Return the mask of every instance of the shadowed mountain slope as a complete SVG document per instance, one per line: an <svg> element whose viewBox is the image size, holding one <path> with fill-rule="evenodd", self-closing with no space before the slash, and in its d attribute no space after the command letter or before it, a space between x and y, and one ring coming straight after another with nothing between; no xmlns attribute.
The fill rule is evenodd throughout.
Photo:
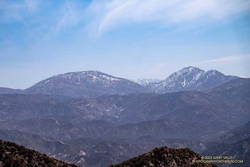
<svg viewBox="0 0 250 167"><path fill-rule="evenodd" d="M49 157L44 154L40 154L40 153L33 150L28 149L22 146L17 145L17 144L0 140L0 166L3 167L77 167L74 165L72 165Z"/></svg>
<svg viewBox="0 0 250 167"><path fill-rule="evenodd" d="M200 163L195 162L195 160L200 160L201 158L199 155L192 151L188 149L173 149L166 147L162 147L160 148L156 148L150 152L144 154L121 163L116 165L112 165L109 167L144 167L142 166L149 167L216 167L216 165Z"/></svg>
<svg viewBox="0 0 250 167"><path fill-rule="evenodd" d="M250 121L242 126L236 128L228 132L212 143L208 144L208 149L202 154L207 155L220 155L224 156L228 155L232 156L236 159L239 160L243 160L243 164L239 164L242 167L249 167L250 165ZM228 164L224 164L223 167L230 166L234 167L238 164L235 164L230 165Z"/></svg>
<svg viewBox="0 0 250 167"><path fill-rule="evenodd" d="M157 136L165 138L176 138L183 137L187 139L191 137L195 138L206 139L221 135L227 131L243 124L249 121L250 114L249 110L250 106L250 102L249 79L237 79L221 85L221 88L215 88L208 92L189 91L168 93L159 95L155 94L138 94L101 96L97 98L78 98L74 99L59 96L37 95L0 95L0 120L0 124L3 129L19 130L40 135L62 137L61 139L71 139L74 135L79 138L84 137L102 137L100 136L124 137ZM96 121L94 124L90 121Z"/></svg>

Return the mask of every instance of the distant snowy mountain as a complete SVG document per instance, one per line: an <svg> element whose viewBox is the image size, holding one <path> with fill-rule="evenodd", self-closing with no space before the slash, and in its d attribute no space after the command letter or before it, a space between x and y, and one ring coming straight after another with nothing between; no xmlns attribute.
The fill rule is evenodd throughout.
<svg viewBox="0 0 250 167"><path fill-rule="evenodd" d="M205 71L195 67L190 66L182 69L172 74L164 80L158 81L153 80L153 81L148 80L144 82L139 82L139 83L147 88L151 89L153 92L160 93L173 92L189 90L204 90L208 89L213 88L221 84L226 82L238 78L234 76L229 76L225 75L218 71L214 70Z"/></svg>
<svg viewBox="0 0 250 167"><path fill-rule="evenodd" d="M124 94L145 92L146 90L145 88L138 84L129 80L112 76L101 72L95 71L83 71L81 72L73 72L57 75L44 80L25 90L25 92L29 93L44 94L61 95L75 97L94 97L103 95L118 94L122 95Z"/></svg>
<svg viewBox="0 0 250 167"><path fill-rule="evenodd" d="M186 67L172 74L164 80L150 79L146 79L138 80L137 83L132 81L100 72L96 71L91 71L71 72L63 74L56 75L41 81L29 88L24 90L20 90L7 88L0 88L0 94L21 94L36 94L59 95L73 97L95 97L105 95L124 95L134 93L162 93L183 91L190 90L196 90L201 91L213 88L231 80L238 78L239 77L225 75L215 70L205 71L195 67L189 66L191 67Z"/></svg>
<svg viewBox="0 0 250 167"><path fill-rule="evenodd" d="M162 81L159 79L137 79L139 80L135 81L144 87L150 90L154 90L155 86L156 85L160 82Z"/></svg>

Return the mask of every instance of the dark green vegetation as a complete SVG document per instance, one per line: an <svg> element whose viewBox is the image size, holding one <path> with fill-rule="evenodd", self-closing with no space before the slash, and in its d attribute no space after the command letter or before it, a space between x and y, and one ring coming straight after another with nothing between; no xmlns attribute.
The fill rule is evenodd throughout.
<svg viewBox="0 0 250 167"><path fill-rule="evenodd" d="M199 155L189 149L173 149L166 147L162 147L160 148L156 148L150 152L144 154L121 163L116 165L112 165L109 167L215 167L217 166L212 164L198 163L194 161L196 160L200 160L201 158Z"/></svg>
<svg viewBox="0 0 250 167"><path fill-rule="evenodd" d="M17 144L0 140L0 166L3 167L77 167L74 165L72 165L49 157L44 154L41 154L36 151L28 149L22 146L17 145Z"/></svg>

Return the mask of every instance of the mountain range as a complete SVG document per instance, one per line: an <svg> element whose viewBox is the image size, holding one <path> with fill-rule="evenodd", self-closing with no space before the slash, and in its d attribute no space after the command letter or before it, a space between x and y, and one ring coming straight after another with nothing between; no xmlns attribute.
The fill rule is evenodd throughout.
<svg viewBox="0 0 250 167"><path fill-rule="evenodd" d="M172 167L186 166L189 167L216 167L216 165L197 162L194 161L201 160L201 156L194 152L189 149L173 149L166 147L162 147L160 148L156 148L150 152L149 152L116 165L112 165L109 167L131 167L146 166L159 167L157 166ZM11 142L8 142L0 140L0 163L1 167L77 167L77 166L63 162L47 156L38 152L24 147ZM86 155L85 151L81 151L79 155ZM98 159L99 161L102 159Z"/></svg>
<svg viewBox="0 0 250 167"><path fill-rule="evenodd" d="M119 95L134 93L141 93L146 91L146 89L138 84L123 78L115 77L101 72L95 71L84 71L80 72L73 72L54 76L39 82L33 86L24 91L28 93L42 94L61 95L75 97L94 97L103 95L116 94L121 94Z"/></svg>
<svg viewBox="0 0 250 167"><path fill-rule="evenodd" d="M130 80L114 76L97 71L91 71L71 72L63 74L56 75L41 81L30 87L24 90L16 89L4 88L0 88L0 94L18 93L33 94L59 95L63 96L76 97L95 97L105 95L112 95L116 94L121 95L131 94L146 93L162 93L182 91L191 90L199 90L201 91L210 89L228 81L238 78L239 77L225 75L220 72L213 70L205 71L195 67L189 66L191 67L186 67L172 74L163 80L139 80L138 83L134 82Z"/></svg>
<svg viewBox="0 0 250 167"><path fill-rule="evenodd" d="M71 131L78 135L80 134L90 136L87 134L100 134L106 136L120 136L128 136L132 132L138 136L146 136L150 134L156 136L160 136L164 135L170 138L178 138L179 136L187 138L192 137L202 139L208 136L213 137L221 134L248 121L250 114L248 109L250 104L249 102L250 94L249 87L250 83L250 79L238 79L228 82L207 92L191 91L176 92L163 94L148 94L112 95L102 96L95 98L73 98L33 94L8 94L0 95L1 120L1 127L8 128L17 128L41 134L45 133L62 137L66 135L70 137ZM99 121L93 126L89 126L91 121ZM81 127L75 130L74 126ZM230 98L227 94L231 94ZM44 126L43 122L47 122ZM212 124L217 126L209 126ZM67 131L68 129L68 133L63 133ZM88 127L88 129L83 128Z"/></svg>
<svg viewBox="0 0 250 167"><path fill-rule="evenodd" d="M224 83L237 78L239 78L235 76L225 75L217 70L213 70L205 71L195 67L190 66L182 69L172 74L165 79L163 80L141 80L138 82L153 92L158 93L177 92L177 91L198 90L202 91L205 90L216 87L217 86Z"/></svg>
<svg viewBox="0 0 250 167"><path fill-rule="evenodd" d="M217 71L204 71L194 67L186 67L171 75L166 80L138 83L95 71L76 72L57 75L44 80L24 90L16 90L5 88L0 88L0 139L11 141L41 152L64 161L75 164L81 167L101 167L118 163L149 151L156 147L165 146L176 148L188 147L199 153L214 153L218 154L229 153L246 160L248 155L249 131L245 132L243 127L250 119L250 79L233 76L227 76ZM216 138L221 138L221 143ZM231 139L225 136L232 136ZM229 134L238 134L233 136ZM231 150L239 150L234 152ZM246 166L250 164L246 162Z"/></svg>

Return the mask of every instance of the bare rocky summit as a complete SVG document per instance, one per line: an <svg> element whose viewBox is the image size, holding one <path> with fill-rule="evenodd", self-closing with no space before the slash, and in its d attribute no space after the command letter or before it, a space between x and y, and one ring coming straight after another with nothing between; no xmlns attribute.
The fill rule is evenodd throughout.
<svg viewBox="0 0 250 167"><path fill-rule="evenodd" d="M40 154L39 152L25 148L25 147L17 145L17 144L0 140L0 167L77 167L77 166L60 161L53 158L51 158L44 154Z"/></svg>
<svg viewBox="0 0 250 167"><path fill-rule="evenodd" d="M144 154L139 156L123 162L121 164L113 165L109 166L112 167L215 167L217 166L212 164L198 163L194 161L197 160L201 159L200 155L186 148L180 149L173 149L166 147L159 147L161 148L156 148L150 152Z"/></svg>

